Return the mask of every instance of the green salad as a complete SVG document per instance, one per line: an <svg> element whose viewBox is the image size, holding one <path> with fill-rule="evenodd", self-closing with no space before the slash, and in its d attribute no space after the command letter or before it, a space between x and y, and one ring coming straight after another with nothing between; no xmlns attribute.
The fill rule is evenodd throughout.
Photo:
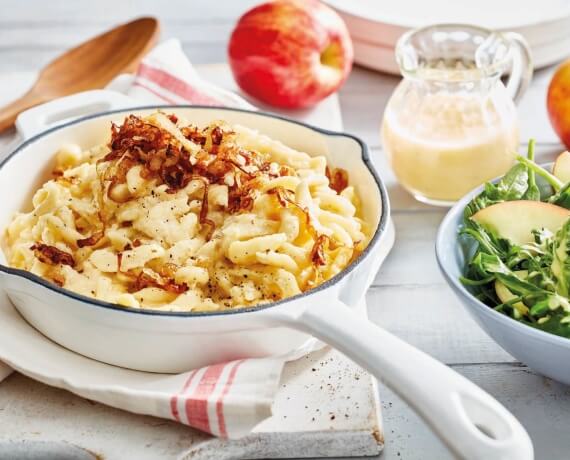
<svg viewBox="0 0 570 460"><path fill-rule="evenodd" d="M558 157L551 172L534 163L534 142L530 141L527 157L517 156L517 162L499 182L485 184L484 190L467 205L464 211L463 227L460 231L462 236L475 244L475 250L470 257L461 281L479 299L492 308L530 326L570 339L570 153L565 152Z"/></svg>

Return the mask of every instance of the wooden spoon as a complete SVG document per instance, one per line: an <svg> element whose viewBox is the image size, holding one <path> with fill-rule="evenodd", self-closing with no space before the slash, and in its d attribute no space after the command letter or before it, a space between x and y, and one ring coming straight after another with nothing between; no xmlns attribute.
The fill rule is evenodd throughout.
<svg viewBox="0 0 570 460"><path fill-rule="evenodd" d="M0 133L12 126L19 113L36 105L81 91L102 88L120 73L134 71L145 53L155 44L158 37L159 27L158 21L154 18L146 17L121 25L74 48L55 59L41 71L37 80L31 89L19 99L13 102L0 110Z"/></svg>

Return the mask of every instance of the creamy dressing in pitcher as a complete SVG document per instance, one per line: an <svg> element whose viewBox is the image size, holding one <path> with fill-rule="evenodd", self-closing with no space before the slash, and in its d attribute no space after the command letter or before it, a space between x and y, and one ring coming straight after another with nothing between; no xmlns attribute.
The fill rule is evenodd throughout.
<svg viewBox="0 0 570 460"><path fill-rule="evenodd" d="M513 163L518 145L518 129L515 114L502 113L510 108L497 106L492 95L486 101L468 94L446 93L442 92L424 95L414 103L412 94L406 94L407 103L401 105L396 113L392 108L393 104L389 104L384 115L382 130L383 146L396 176L402 185L420 199L424 197L432 201L455 201L480 184L504 173ZM504 91L502 84L498 91Z"/></svg>
<svg viewBox="0 0 570 460"><path fill-rule="evenodd" d="M496 32L469 25L442 24L409 31L400 38L396 47L396 56L403 78L392 95L385 110L381 135L385 153L399 182L419 200L430 204L448 206L479 185L505 173L514 162L519 142L518 121L514 101L520 99L532 75L530 52L523 39L515 34ZM500 77L510 69L510 75L505 86Z"/></svg>

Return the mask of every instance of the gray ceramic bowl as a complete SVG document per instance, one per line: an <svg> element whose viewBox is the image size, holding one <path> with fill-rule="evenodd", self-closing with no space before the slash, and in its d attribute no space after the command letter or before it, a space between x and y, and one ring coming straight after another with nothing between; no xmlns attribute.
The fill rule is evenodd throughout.
<svg viewBox="0 0 570 460"><path fill-rule="evenodd" d="M546 376L566 384L570 385L570 339L558 336L535 329L497 312L474 297L459 280L459 276L463 274L470 252L474 250L474 245L458 235L462 222L463 211L466 205L473 197L481 192L483 187L479 187L459 201L448 213L441 224L437 235L436 246L436 255L438 263L447 282L459 298L468 311L485 332L510 354L534 370Z"/></svg>

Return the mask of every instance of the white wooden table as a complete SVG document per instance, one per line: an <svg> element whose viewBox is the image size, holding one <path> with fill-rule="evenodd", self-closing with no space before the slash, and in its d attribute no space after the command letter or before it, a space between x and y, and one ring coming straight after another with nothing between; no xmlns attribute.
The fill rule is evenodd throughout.
<svg viewBox="0 0 570 460"><path fill-rule="evenodd" d="M537 459L564 459L570 457L570 388L538 375L516 361L488 338L468 316L445 283L437 268L434 253L434 238L445 211L418 203L397 184L387 165L381 150L378 131L384 106L399 79L356 68L340 93L345 130L361 137L370 145L389 189L397 235L396 245L368 294L369 315L374 321L457 370L494 395L520 419L533 439ZM110 0L86 1L0 0L0 71L34 70L40 67L64 49L119 22L146 14L156 15L162 21L163 37L179 37L193 63L223 62L228 36L234 22L256 0L182 0L158 2L152 0L119 2ZM443 446L412 411L387 388L380 386L386 443L382 459L447 459L449 455ZM535 136L541 158L547 158L562 149L546 118L545 94L552 68L538 73L529 92L520 105L522 141Z"/></svg>

